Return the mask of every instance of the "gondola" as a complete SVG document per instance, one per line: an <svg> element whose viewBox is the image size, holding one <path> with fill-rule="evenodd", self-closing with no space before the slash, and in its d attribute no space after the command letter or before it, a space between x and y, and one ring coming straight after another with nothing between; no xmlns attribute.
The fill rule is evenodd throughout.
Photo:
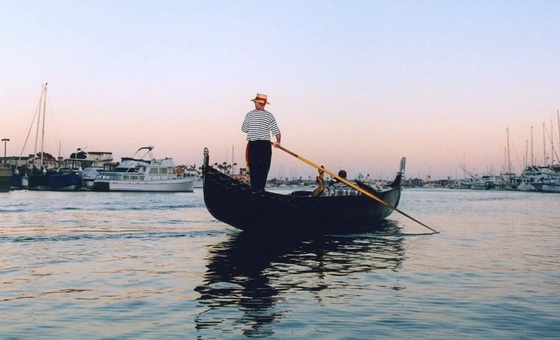
<svg viewBox="0 0 560 340"><path fill-rule="evenodd" d="M300 234L333 232L342 233L372 230L379 228L383 225L383 220L393 212L392 208L362 194L339 196L323 195L315 197L300 191L288 194L282 194L255 189L239 180L225 174L211 166L209 162L209 151L205 147L204 154L203 179L203 193L206 206L208 210L216 219L239 229L249 232L280 233L296 233ZM360 187L365 189L391 206L396 208L399 202L401 194L401 185L405 161L401 160L401 168L393 182L387 186L373 188L360 182Z"/></svg>

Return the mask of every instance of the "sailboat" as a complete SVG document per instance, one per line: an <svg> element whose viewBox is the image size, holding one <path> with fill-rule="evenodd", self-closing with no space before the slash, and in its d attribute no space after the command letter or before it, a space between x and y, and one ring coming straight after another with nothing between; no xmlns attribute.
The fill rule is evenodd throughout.
<svg viewBox="0 0 560 340"><path fill-rule="evenodd" d="M547 178L541 178L538 182L530 183L537 191L541 192L556 193L560 193L560 164L554 165L554 158L555 152L552 129L552 121L551 123L551 134L550 132L551 140L551 144L552 164L548 167ZM559 139L560 144L560 113L558 110L557 112ZM560 161L559 157L557 155L557 159Z"/></svg>
<svg viewBox="0 0 560 340"><path fill-rule="evenodd" d="M34 153L29 158L26 165L16 168L11 181L12 188L33 189L35 190L48 188L48 178L52 172L46 166L47 162L55 160L53 156L44 152L45 121L46 113L46 103L48 83L45 83L42 87L39 103L34 117L29 130L23 147L18 160L20 162L32 129L35 124L35 120L37 120L35 141L34 148ZM41 137L40 152L37 151L39 136L39 131L41 131Z"/></svg>

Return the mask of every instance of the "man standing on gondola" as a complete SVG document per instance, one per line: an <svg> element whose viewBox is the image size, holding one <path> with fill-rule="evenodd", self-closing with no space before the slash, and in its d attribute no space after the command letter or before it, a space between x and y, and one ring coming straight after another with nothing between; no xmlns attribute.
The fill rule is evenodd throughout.
<svg viewBox="0 0 560 340"><path fill-rule="evenodd" d="M267 100L267 95L263 94L257 94L255 99L252 99L256 109L247 113L242 125L241 130L246 133L248 142L246 152L248 165L250 172L250 176L251 186L257 189L264 190L271 163L272 152L270 138L271 133L277 140L272 144L276 147L280 146L281 138L280 130L273 115L265 109L266 104L270 104Z"/></svg>

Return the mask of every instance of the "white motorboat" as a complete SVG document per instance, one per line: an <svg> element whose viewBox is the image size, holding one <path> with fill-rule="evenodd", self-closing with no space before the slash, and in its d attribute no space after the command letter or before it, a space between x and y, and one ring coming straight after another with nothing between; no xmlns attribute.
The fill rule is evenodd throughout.
<svg viewBox="0 0 560 340"><path fill-rule="evenodd" d="M178 174L172 158L156 159L153 157L151 152L153 146L141 147L132 157L125 157L121 158L121 163L117 166L106 165L105 171L96 177L93 186L93 190L98 191L117 191L140 192L193 192L195 178ZM142 150L146 150L146 153L140 158L133 158Z"/></svg>
<svg viewBox="0 0 560 340"><path fill-rule="evenodd" d="M556 193L560 193L560 179L547 179L549 180L544 180L541 182L531 183L531 184L537 191L541 192Z"/></svg>
<svg viewBox="0 0 560 340"><path fill-rule="evenodd" d="M541 192L560 193L560 166L556 165L551 165L553 166L548 167L546 172L543 172L544 176L533 182L531 184L537 191Z"/></svg>
<svg viewBox="0 0 560 340"><path fill-rule="evenodd" d="M555 177L558 177L552 169L548 167L528 166L521 175L520 179L520 183L518 186L518 190L523 191L543 191L538 183L548 182ZM533 184L537 184L536 186Z"/></svg>
<svg viewBox="0 0 560 340"><path fill-rule="evenodd" d="M473 178L473 181L471 185L470 189L475 190L486 190L494 188L494 180L490 177L492 176L483 176L481 177Z"/></svg>

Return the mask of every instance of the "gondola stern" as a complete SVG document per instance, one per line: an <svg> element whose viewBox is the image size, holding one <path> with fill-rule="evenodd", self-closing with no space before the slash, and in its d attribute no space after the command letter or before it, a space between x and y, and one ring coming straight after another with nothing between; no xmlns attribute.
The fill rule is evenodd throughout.
<svg viewBox="0 0 560 340"><path fill-rule="evenodd" d="M405 172L406 162L406 157L402 157L400 163L400 167L394 180L389 186L393 188L397 188L395 187L401 188L402 186L402 180L404 176Z"/></svg>

